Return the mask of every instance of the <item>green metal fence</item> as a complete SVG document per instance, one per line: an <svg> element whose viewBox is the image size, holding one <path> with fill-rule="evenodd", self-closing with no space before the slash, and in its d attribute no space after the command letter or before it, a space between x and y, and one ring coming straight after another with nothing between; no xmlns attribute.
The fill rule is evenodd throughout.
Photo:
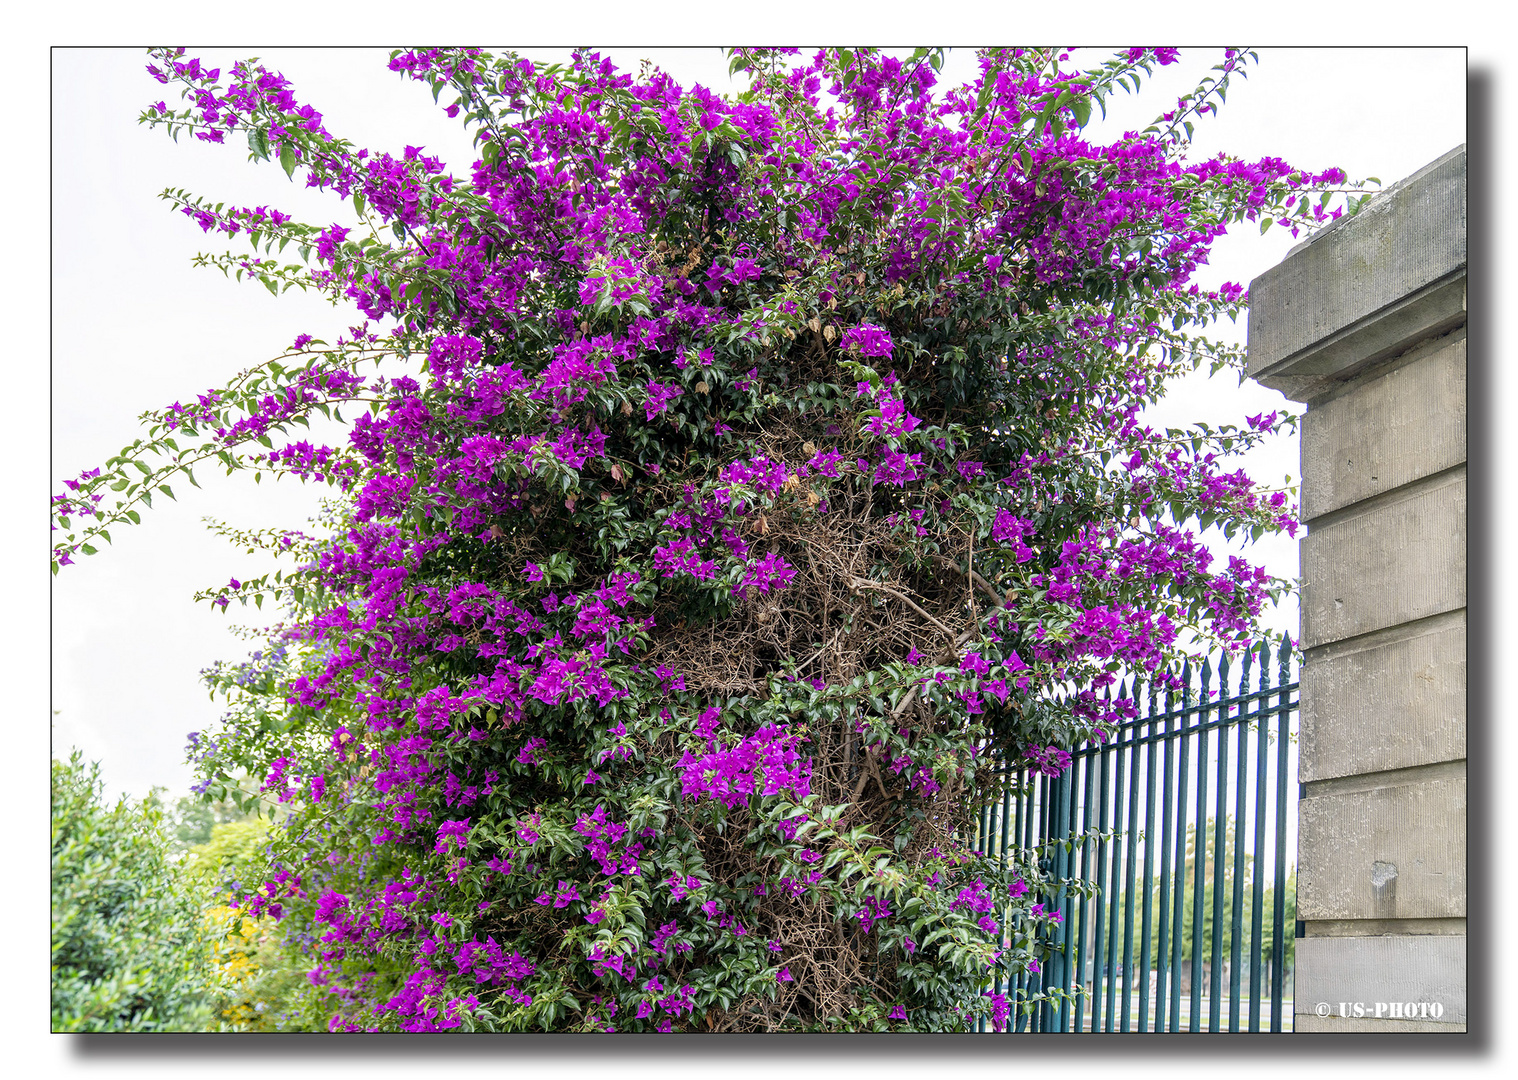
<svg viewBox="0 0 1518 1080"><path fill-rule="evenodd" d="M1158 692L1136 678L1120 685L1118 694L1136 699L1138 715L1109 740L1075 749L1070 768L1057 779L1019 771L1017 789L981 811L975 847L996 854L1015 846L1039 847L1056 877L1081 883L1056 898L1062 920L1040 973L994 988L1020 1002L1039 989L1056 991L1060 1000L1015 1013L1015 1032L1291 1031L1295 874L1288 872L1288 851L1295 849L1295 726L1298 686L1289 649L1263 642L1231 660L1226 655L1183 675L1185 690Z"/></svg>

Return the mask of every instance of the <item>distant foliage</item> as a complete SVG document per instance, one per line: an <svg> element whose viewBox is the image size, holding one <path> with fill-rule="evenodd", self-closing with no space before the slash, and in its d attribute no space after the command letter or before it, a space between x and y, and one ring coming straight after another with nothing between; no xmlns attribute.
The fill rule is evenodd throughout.
<svg viewBox="0 0 1518 1080"><path fill-rule="evenodd" d="M180 867L185 879L208 904L204 914L216 978L215 1017L226 1030L251 1032L325 1030L327 1019L325 1003L306 976L309 968L301 942L286 939L293 927L268 916L253 917L231 905L268 874L271 847L277 827L267 819L254 816L212 825L207 841L190 849Z"/></svg>
<svg viewBox="0 0 1518 1080"><path fill-rule="evenodd" d="M138 803L122 798L113 808L102 805L97 765L86 766L76 751L68 762L52 762L52 1027L54 1031L99 1032L202 1031L211 1019L212 977L200 906L169 860L164 809L153 795Z"/></svg>

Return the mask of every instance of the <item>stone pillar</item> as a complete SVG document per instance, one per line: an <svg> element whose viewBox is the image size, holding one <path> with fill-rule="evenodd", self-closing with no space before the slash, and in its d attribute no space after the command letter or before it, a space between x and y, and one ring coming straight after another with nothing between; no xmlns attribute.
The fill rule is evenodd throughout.
<svg viewBox="0 0 1518 1080"><path fill-rule="evenodd" d="M1250 285L1249 375L1307 406L1301 431L1303 597L1298 868L1295 1021L1298 1031L1464 1031L1466 1015L1466 152L1462 145L1303 244ZM1424 1015L1423 1002L1442 1006L1438 1020Z"/></svg>

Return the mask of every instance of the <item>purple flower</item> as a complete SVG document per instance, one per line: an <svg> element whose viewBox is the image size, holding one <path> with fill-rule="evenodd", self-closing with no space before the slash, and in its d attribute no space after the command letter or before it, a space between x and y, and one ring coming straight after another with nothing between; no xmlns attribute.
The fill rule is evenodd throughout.
<svg viewBox="0 0 1518 1080"><path fill-rule="evenodd" d="M316 252L319 259L326 262L331 262L339 245L344 241L350 230L334 225L319 234L316 245Z"/></svg>
<svg viewBox="0 0 1518 1080"><path fill-rule="evenodd" d="M962 661L961 670L966 672L975 674L983 678L989 674L989 662L978 652L969 652Z"/></svg>
<svg viewBox="0 0 1518 1080"><path fill-rule="evenodd" d="M992 1006L992 1025L994 1031L1000 1032L1005 1030L1010 1013L1010 1006L1006 995L1002 993L983 992L983 996L990 997ZM1038 969L1036 963L1030 963L1030 969L1036 972Z"/></svg>
<svg viewBox="0 0 1518 1080"><path fill-rule="evenodd" d="M910 433L920 425L920 420L906 411L904 404L901 400L893 397L886 397L880 404L881 414L870 419L865 427L874 434L895 438Z"/></svg>
<svg viewBox="0 0 1518 1080"><path fill-rule="evenodd" d="M655 416L667 411L669 404L674 398L682 395L683 391L677 383L663 384L650 380L646 387L645 409L646 419L653 420Z"/></svg>
<svg viewBox="0 0 1518 1080"><path fill-rule="evenodd" d="M786 588L796 575L796 569L774 552L770 552L757 563L749 567L741 584L734 590L734 594L741 599L746 597L748 589L754 588L762 593Z"/></svg>
<svg viewBox="0 0 1518 1080"><path fill-rule="evenodd" d="M442 854L453 852L458 853L463 851L468 841L468 835L471 827L469 819L445 821L437 830L434 852Z"/></svg>
<svg viewBox="0 0 1518 1080"><path fill-rule="evenodd" d="M883 328L870 324L863 324L845 332L841 340L841 347L846 351L854 351L864 357L888 357L892 354L893 344L890 334Z"/></svg>
<svg viewBox="0 0 1518 1080"><path fill-rule="evenodd" d="M337 920L337 913L349 906L349 898L330 889L320 897L315 915L316 921L331 924Z"/></svg>

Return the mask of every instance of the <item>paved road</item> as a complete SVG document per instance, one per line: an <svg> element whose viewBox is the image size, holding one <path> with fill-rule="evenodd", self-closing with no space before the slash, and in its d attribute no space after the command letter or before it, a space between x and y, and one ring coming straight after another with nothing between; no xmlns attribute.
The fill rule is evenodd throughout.
<svg viewBox="0 0 1518 1080"><path fill-rule="evenodd" d="M1190 995L1180 996L1180 1023L1174 1030L1188 1033L1190 1028L1191 1004ZM1130 1030L1137 1031L1140 1002L1138 991L1129 994ZM1204 1033L1208 1030L1212 1002L1204 996L1199 1002L1200 1028ZM1283 1021L1283 1032L1293 1031L1293 999L1285 998L1282 1003ZM1156 996L1151 992L1146 1017L1146 1030L1155 1031L1157 1016ZM1267 1001L1260 1005L1260 1030L1269 1033L1271 1020L1271 1004ZM1227 1032L1230 1018L1230 1002L1225 998L1220 1004L1219 1031ZM1241 1031L1247 1031L1249 1024L1249 1006L1247 1001L1239 1004L1239 1026ZM1117 1030L1121 1023L1123 1002L1120 990L1113 1000L1116 1021L1112 1029ZM1107 1030L1107 1000L1104 995L1101 999L1103 1030ZM1092 1004L1089 1000L1085 1008L1084 1022L1088 1031L1091 1022ZM1167 1021L1169 1016L1169 997L1163 1003L1163 1014Z"/></svg>

